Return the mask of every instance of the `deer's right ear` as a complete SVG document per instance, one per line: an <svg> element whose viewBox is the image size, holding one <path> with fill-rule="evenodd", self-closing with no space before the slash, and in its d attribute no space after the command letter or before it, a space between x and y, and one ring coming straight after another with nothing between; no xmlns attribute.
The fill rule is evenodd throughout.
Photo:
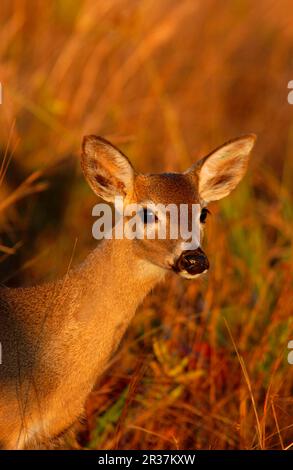
<svg viewBox="0 0 293 470"><path fill-rule="evenodd" d="M256 138L255 134L249 134L232 140L221 146L199 161L189 169L186 173L191 175L195 180L197 186L200 199L205 203L221 199L229 194L238 184L244 175L246 171L249 155L254 145Z"/></svg>
<svg viewBox="0 0 293 470"><path fill-rule="evenodd" d="M131 195L133 190L134 172L133 168L127 157L119 150L109 142L101 137L91 135L84 137L82 147L82 156L81 165L86 178L90 186L98 196L109 202L113 202L116 196L126 197Z"/></svg>

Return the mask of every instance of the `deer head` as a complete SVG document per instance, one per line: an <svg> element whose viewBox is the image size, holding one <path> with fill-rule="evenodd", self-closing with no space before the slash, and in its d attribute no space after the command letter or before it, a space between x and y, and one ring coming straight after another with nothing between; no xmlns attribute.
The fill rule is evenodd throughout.
<svg viewBox="0 0 293 470"><path fill-rule="evenodd" d="M253 133L229 141L198 161L184 173L140 174L134 170L128 158L118 149L105 139L91 135L84 138L82 156L82 167L86 178L90 186L97 195L109 203L113 203L117 197L123 198L124 208L136 206L140 208L138 214L141 222L139 236L133 237L133 248L139 256L164 269L173 270L184 278L192 279L208 270L209 264L207 257L201 247L205 222L209 212L207 206L210 202L224 198L236 187L246 172L249 156L256 138ZM124 220L126 227L130 222L131 213L126 210ZM171 217L172 211L179 217ZM178 215L183 213L181 219Z"/></svg>

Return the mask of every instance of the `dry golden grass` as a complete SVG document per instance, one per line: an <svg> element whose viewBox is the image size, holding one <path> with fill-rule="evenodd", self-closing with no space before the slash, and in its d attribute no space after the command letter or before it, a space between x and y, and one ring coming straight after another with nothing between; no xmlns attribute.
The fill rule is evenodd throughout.
<svg viewBox="0 0 293 470"><path fill-rule="evenodd" d="M14 0L1 3L0 58L0 78L3 88L3 103L0 107L0 143L2 158L0 177L0 221L2 232L0 241L1 280L16 285L52 278L66 271L76 239L75 261L82 259L92 246L90 209L95 199L81 176L77 157L82 136L91 133L103 135L122 147L140 171L182 170L207 151L229 139L248 132L258 133L258 139L248 174L241 186L226 200L211 208L212 215L207 224L206 249L212 264L208 279L189 283L172 276L149 297L139 311L108 371L100 380L86 407L88 419L74 447L134 449L290 449L293 441L293 367L287 363L288 341L293 339L292 192L293 107L287 103L287 85L292 76L293 39L292 6L289 0L178 1L172 0L110 0L103 2L88 0L53 2Z"/></svg>

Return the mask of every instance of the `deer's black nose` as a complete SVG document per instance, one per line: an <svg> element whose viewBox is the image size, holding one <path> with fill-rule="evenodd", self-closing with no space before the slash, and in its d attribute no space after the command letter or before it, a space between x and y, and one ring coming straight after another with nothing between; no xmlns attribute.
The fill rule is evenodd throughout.
<svg viewBox="0 0 293 470"><path fill-rule="evenodd" d="M189 274L192 275L200 274L209 269L209 262L207 257L201 248L197 248L196 250L189 250L182 252L175 265L174 268L176 272L185 271Z"/></svg>

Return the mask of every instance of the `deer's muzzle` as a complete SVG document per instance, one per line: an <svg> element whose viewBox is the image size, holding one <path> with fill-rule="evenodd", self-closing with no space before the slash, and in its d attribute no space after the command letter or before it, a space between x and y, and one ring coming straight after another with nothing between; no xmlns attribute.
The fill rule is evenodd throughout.
<svg viewBox="0 0 293 470"><path fill-rule="evenodd" d="M204 272L209 269L209 262L207 257L201 248L197 248L196 250L187 250L181 253L180 257L177 260L175 264L173 269L178 273L185 272L192 276L195 275L200 274Z"/></svg>

